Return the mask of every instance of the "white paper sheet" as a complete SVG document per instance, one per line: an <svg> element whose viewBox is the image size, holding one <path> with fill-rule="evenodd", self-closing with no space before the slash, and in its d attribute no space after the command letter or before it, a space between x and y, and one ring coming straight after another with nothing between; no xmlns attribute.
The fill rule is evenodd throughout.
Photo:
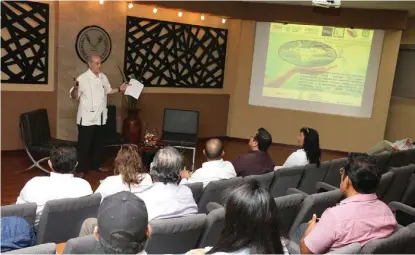
<svg viewBox="0 0 415 255"><path fill-rule="evenodd" d="M138 81L134 79L131 79L129 82L129 84L131 85L127 86L126 92L125 90L125 95L128 95L133 97L136 99L138 99L144 87L144 85Z"/></svg>

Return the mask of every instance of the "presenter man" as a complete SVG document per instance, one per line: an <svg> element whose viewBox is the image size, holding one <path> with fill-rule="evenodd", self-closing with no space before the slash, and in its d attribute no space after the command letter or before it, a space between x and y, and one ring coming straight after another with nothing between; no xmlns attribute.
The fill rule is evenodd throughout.
<svg viewBox="0 0 415 255"><path fill-rule="evenodd" d="M70 97L79 102L77 115L78 135L78 172L81 177L89 170L105 171L105 169L100 167L100 158L103 145L103 138L104 126L107 120L107 94L124 93L128 85L126 82L116 88L112 88L105 74L100 71L101 67L101 58L96 55L91 55L88 59L88 70L76 78L73 86L70 90Z"/></svg>

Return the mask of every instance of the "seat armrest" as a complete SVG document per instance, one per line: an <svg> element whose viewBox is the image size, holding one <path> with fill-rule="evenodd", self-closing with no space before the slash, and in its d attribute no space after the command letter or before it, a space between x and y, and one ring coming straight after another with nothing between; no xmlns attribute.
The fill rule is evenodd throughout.
<svg viewBox="0 0 415 255"><path fill-rule="evenodd" d="M301 194L305 196L308 196L308 194L298 189L294 188L288 188L286 192L286 195L297 194Z"/></svg>
<svg viewBox="0 0 415 255"><path fill-rule="evenodd" d="M390 202L388 205L390 209L391 209L393 213L396 213L397 211L401 211L412 216L415 216L415 208L412 207L407 205L400 202L394 201L395 202Z"/></svg>
<svg viewBox="0 0 415 255"><path fill-rule="evenodd" d="M323 192L330 191L338 189L338 188L327 183L323 182L318 182L317 181L316 186L317 193Z"/></svg>
<svg viewBox="0 0 415 255"><path fill-rule="evenodd" d="M206 206L207 211L208 213L214 210L219 208L223 208L223 206L218 203L214 202L209 202Z"/></svg>

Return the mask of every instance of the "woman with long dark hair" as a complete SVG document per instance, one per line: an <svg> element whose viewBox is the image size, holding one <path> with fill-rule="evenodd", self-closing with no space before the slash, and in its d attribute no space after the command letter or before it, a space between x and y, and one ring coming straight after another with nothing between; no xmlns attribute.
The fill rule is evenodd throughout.
<svg viewBox="0 0 415 255"><path fill-rule="evenodd" d="M283 166L277 166L273 169L275 170L283 168L306 165L309 164L316 164L318 168L320 165L320 161L321 153L319 141L319 136L318 132L314 129L308 127L304 127L300 129L300 134L298 138L298 143L301 147L301 149L297 150L289 156Z"/></svg>
<svg viewBox="0 0 415 255"><path fill-rule="evenodd" d="M282 239L279 227L278 212L276 204L273 198L268 191L261 187L257 180L250 180L240 184L230 191L226 198L225 207L225 215L224 228L221 233L219 240L214 246L191 251L190 254L202 254L206 252L209 254L219 253L238 254L289 254Z"/></svg>

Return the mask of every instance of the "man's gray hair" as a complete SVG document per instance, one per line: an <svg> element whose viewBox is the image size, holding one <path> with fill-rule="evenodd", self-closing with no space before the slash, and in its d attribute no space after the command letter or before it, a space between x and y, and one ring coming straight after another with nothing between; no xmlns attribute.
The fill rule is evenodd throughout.
<svg viewBox="0 0 415 255"><path fill-rule="evenodd" d="M183 170L184 164L184 159L182 154L174 147L169 146L159 150L156 154L151 165L150 170L150 175L152 176L153 180L165 183L173 183L177 184L179 180L179 175L181 170Z"/></svg>

